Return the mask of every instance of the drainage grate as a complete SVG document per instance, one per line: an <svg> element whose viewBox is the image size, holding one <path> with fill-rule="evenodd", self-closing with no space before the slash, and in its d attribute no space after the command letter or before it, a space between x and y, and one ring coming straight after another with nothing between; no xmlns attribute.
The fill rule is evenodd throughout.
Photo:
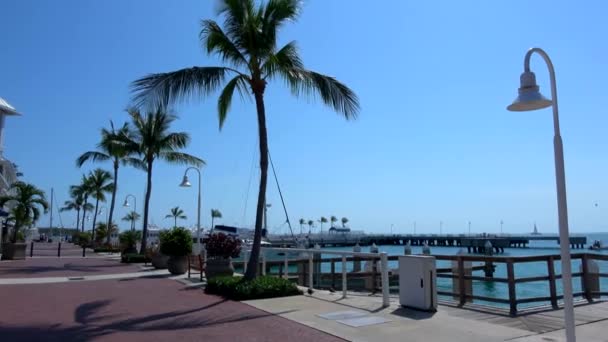
<svg viewBox="0 0 608 342"><path fill-rule="evenodd" d="M83 280L86 278L82 277L68 277L68 280L72 281L75 280Z"/></svg>

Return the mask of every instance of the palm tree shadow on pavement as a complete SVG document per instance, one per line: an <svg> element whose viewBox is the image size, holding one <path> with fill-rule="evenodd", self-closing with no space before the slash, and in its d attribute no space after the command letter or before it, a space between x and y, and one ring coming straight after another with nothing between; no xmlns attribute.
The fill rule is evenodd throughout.
<svg viewBox="0 0 608 342"><path fill-rule="evenodd" d="M255 312L246 312L232 311L223 315L218 315L215 311L204 312L229 301L226 299L219 299L205 306L190 309L169 311L156 314L127 318L120 314L100 314L103 310L107 310L112 300L102 300L89 302L79 305L74 312L74 320L77 325L68 325L63 323L49 324L15 325L0 321L0 336L7 341L77 341L89 341L98 337L124 332L167 331L172 331L188 329L203 329L215 326L257 319L285 314L295 310L273 314L261 311Z"/></svg>

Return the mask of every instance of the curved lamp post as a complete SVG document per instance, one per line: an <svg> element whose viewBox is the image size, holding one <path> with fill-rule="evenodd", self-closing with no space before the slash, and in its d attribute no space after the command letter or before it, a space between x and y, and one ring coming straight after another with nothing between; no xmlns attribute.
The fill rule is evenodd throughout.
<svg viewBox="0 0 608 342"><path fill-rule="evenodd" d="M136 201L136 197L135 196L131 194L127 194L124 201L123 206L124 207L129 207L129 205L128 198L131 197L133 198L134 206L134 212L137 213ZM131 223L131 230L133 231L135 228L135 223L134 219Z"/></svg>
<svg viewBox="0 0 608 342"><path fill-rule="evenodd" d="M201 251L201 241L200 234L201 226L200 222L201 210L201 172L199 168L195 167L189 167L185 170L182 182L179 186L182 187L190 187L192 186L188 178L187 174L189 170L195 170L198 174L198 192L197 213L197 250L195 254L199 254Z"/></svg>
<svg viewBox="0 0 608 342"><path fill-rule="evenodd" d="M562 266L563 298L564 303L566 336L568 342L575 342L575 331L571 271L571 262L569 246L569 236L565 174L563 147L560 131L558 113L558 105L554 67L549 57L545 51L539 48L532 48L526 53L524 63L524 71L520 77L520 85L518 97L506 108L510 111L528 111L541 109L552 106L553 112L554 140L554 150L557 196L561 262ZM535 75L530 69L530 58L535 52L543 58L549 69L551 92L551 99L545 98L539 91Z"/></svg>

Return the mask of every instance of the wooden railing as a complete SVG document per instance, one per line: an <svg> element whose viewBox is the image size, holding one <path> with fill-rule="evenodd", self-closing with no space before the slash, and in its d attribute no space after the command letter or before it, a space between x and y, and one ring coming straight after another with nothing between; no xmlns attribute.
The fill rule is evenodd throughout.
<svg viewBox="0 0 608 342"><path fill-rule="evenodd" d="M561 260L560 255L524 256L519 257L456 255L435 255L436 261L450 261L457 267L437 267L437 278L453 279L454 291L438 290L438 295L455 299L460 306L475 300L508 305L510 313L514 315L518 313L518 304L549 303L556 309L563 296L557 293L557 281L563 277L555 271L555 262ZM360 253L355 256L346 256L354 253L346 251L341 257L320 258L320 254L327 255L329 251L308 249L313 252L309 257L288 259L286 252L282 260L268 260L263 257L259 264L261 274L269 274L292 279L304 286L323 288L346 291L346 287L356 290L379 292L385 289L382 279L383 271L378 265L382 254ZM597 287L603 278L608 278L608 273L591 274L588 265L590 260L608 261L608 255L584 253L575 253L570 255L572 260L581 260L582 271L572 273L573 280L583 278L582 290L573 295L591 301L599 296L608 296L608 288ZM506 284L508 291L507 297L483 296L473 292L471 281L492 282ZM522 284L547 280L549 289L545 296L518 298L516 288ZM546 274L538 276L518 277L515 272L515 265L532 262L546 262ZM394 291L398 286L398 271L386 271L387 283ZM371 269L365 270L364 268L345 270L346 263L354 264L360 262L362 267L365 262L371 263ZM494 276L494 268L499 264L504 264L506 268L506 276ZM352 282L364 280L372 286L363 288ZM386 256L386 261L397 261L399 256ZM592 283L592 276L597 276L599 282L595 287ZM236 261L234 266L244 268L243 261ZM337 272L336 264L341 265L341 270ZM486 274L476 275L472 272L481 272ZM323 272L323 264L328 265ZM311 256L317 254L316 259ZM338 281L342 277L342 284ZM295 251L291 249L284 250Z"/></svg>
<svg viewBox="0 0 608 342"><path fill-rule="evenodd" d="M458 292L446 291L438 291L438 295L450 296L458 299L460 305L465 305L468 300L479 300L509 305L509 310L512 315L517 314L519 304L550 302L553 307L557 309L559 300L563 299L563 295L558 295L556 281L562 278L561 274L556 274L554 262L562 259L559 255L526 256L518 257L458 256L435 256L437 260L447 260L457 262L458 268L450 273L437 273L437 277L442 278L458 279ZM593 275L589 271L588 264L589 260L608 261L608 255L604 255L584 253L571 254L572 261L581 259L582 272L572 272L572 278L583 278L583 290L572 294L576 297L582 297L591 303L596 296L608 295L608 291L602 291L598 284L602 282L598 281L597 291L591 290L595 287L591 284ZM508 287L508 298L501 298L482 296L467 292L466 281L480 281L506 283ZM468 275L459 270L465 270L464 262L483 262L487 264L504 263L507 270L507 277L487 277ZM549 293L545 296L518 298L516 288L518 284L548 280L549 284ZM544 276L516 277L514 269L515 263L546 262L547 272ZM608 278L608 273L596 273L598 280L602 278Z"/></svg>

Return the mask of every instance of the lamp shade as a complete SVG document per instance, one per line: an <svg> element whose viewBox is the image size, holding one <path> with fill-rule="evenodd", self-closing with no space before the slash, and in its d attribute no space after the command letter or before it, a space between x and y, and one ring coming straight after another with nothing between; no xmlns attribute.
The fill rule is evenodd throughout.
<svg viewBox="0 0 608 342"><path fill-rule="evenodd" d="M183 187L191 187L191 183L190 183L188 178L187 175L184 175L183 179L180 185L178 186Z"/></svg>
<svg viewBox="0 0 608 342"><path fill-rule="evenodd" d="M520 86L517 98L506 108L510 111L528 111L546 108L552 105L552 101L543 96L539 91L539 87L536 83L534 72L523 72L520 78Z"/></svg>
<svg viewBox="0 0 608 342"><path fill-rule="evenodd" d="M127 200L125 198L124 204L123 202L123 207L129 207L129 204Z"/></svg>

